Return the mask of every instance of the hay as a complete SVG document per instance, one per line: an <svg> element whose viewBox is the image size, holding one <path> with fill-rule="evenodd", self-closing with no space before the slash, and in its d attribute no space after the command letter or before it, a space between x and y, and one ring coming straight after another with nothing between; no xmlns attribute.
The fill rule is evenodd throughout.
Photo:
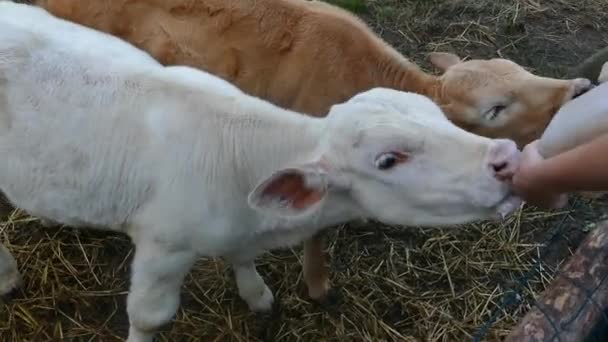
<svg viewBox="0 0 608 342"><path fill-rule="evenodd" d="M274 252L261 258L258 267L281 303L271 318L252 314L238 297L230 269L220 260L201 260L187 278L182 295L183 304L174 323L166 328L161 340L172 341L184 339L252 341L347 340L451 341L469 339L484 322L514 281L527 271L544 247L540 243L551 226L570 211L547 213L528 210L515 215L502 224L485 223L467 226L467 230L411 229L407 231L371 224L339 228L329 234L333 282L338 291L334 302L323 308L308 301L304 293L300 277L299 250ZM128 239L122 235L65 228L40 228L34 220L16 210L0 227L0 232L17 259L25 279L25 287L17 299L6 306L0 316L0 335L4 341L75 339L113 341L125 336L128 322L125 312L125 302L128 285L128 267L132 252ZM535 277L524 294L526 303L547 284L559 262L569 255L568 248L560 248L558 255L543 263L542 277ZM505 335L528 308L524 307L507 309L491 331L493 340ZM581 206L574 220L581 221L580 215L597 218L606 205L601 201ZM578 231L574 245L585 233Z"/></svg>
<svg viewBox="0 0 608 342"><path fill-rule="evenodd" d="M351 225L328 232L333 284L337 291L333 303L322 306L312 303L306 297L301 278L301 248L270 253L258 260L260 273L275 293L279 306L271 316L259 316L249 312L245 303L239 299L230 268L219 259L201 259L186 280L182 293L182 303L174 322L163 328L160 341L206 340L220 341L468 341L488 319L503 297L539 257L542 261L540 275L533 278L522 294L523 305L501 310L484 341L499 341L527 310L532 300L552 278L554 271L606 211L606 199L591 202L581 200L576 207L552 213L527 208L500 224L481 223L470 225L461 230L411 229L404 230L372 223ZM15 210L0 225L0 237L16 258L24 278L24 288L13 302L0 306L0 341L92 340L113 341L125 338L128 327L125 304L132 247L124 235L67 228L41 228L37 221ZM424 53L433 50L447 50L480 57L503 55L546 75L562 75L566 68L608 44L603 23L608 5L599 1L565 1L506 0L499 2L487 0L434 1L368 0L364 18L393 45L425 66ZM547 247L542 244L564 216L567 222L557 241Z"/></svg>

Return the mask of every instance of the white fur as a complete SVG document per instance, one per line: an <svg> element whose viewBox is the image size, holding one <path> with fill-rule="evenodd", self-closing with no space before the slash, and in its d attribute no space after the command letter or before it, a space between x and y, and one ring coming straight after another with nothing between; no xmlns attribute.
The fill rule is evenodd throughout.
<svg viewBox="0 0 608 342"><path fill-rule="evenodd" d="M4 245L0 244L0 295L4 295L9 293L16 289L20 286L21 282L21 276L18 271L16 262L10 253Z"/></svg>
<svg viewBox="0 0 608 342"><path fill-rule="evenodd" d="M212 75L186 67L162 67L149 56L118 39L50 16L42 9L0 1L0 187L14 205L48 221L77 226L105 228L128 233L136 245L128 307L131 326L129 341L151 340L155 328L169 321L179 305L179 288L197 256L223 256L233 263L240 294L253 310L270 310L273 295L255 269L254 258L267 249L289 246L308 238L324 227L362 217L403 225L444 225L494 217L507 198L508 187L495 179L488 163L496 149L510 149L512 142L495 141L470 134L450 123L435 104L423 96L385 89L373 89L333 108L327 118L312 118L279 108L257 98L247 96L232 85ZM287 205L278 198L264 199L264 185L290 169L305 178L307 187L326 193L321 200L301 209ZM376 169L373 161L378 154L394 150L409 152L410 160L386 172ZM9 253L0 248L0 270L16 267Z"/></svg>
<svg viewBox="0 0 608 342"><path fill-rule="evenodd" d="M608 81L608 62L607 62L603 64L600 74L598 77L598 83L602 84Z"/></svg>

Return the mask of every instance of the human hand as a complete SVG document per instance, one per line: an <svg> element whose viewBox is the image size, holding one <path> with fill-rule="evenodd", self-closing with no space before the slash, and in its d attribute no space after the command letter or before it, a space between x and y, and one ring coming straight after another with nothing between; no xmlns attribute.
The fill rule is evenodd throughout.
<svg viewBox="0 0 608 342"><path fill-rule="evenodd" d="M555 193L542 183L542 163L544 159L539 152L538 147L539 139L524 147L521 153L519 167L513 176L511 182L512 190L524 200L529 203L542 208L555 209L564 207L567 203L568 198L566 194Z"/></svg>

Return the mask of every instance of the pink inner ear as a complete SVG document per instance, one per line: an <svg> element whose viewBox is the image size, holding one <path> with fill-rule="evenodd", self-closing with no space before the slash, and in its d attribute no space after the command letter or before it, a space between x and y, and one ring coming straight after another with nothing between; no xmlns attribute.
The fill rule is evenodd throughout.
<svg viewBox="0 0 608 342"><path fill-rule="evenodd" d="M289 207L300 210L305 209L319 202L324 197L324 192L314 188L307 187L303 175L296 173L285 173L276 178L265 187L262 193L262 197L285 200L288 204Z"/></svg>

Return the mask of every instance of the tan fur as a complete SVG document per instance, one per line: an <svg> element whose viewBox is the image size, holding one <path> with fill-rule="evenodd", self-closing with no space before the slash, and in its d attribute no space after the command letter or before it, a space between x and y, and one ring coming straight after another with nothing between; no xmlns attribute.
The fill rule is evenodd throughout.
<svg viewBox="0 0 608 342"><path fill-rule="evenodd" d="M58 16L120 37L149 52L163 64L183 64L203 69L230 81L246 92L287 108L318 116L326 115L331 105L345 101L359 92L380 86L421 93L434 99L457 125L480 135L511 138L520 146L539 137L557 109L586 85L580 80L560 80L538 77L511 62L498 59L461 62L458 57L450 54L431 54L432 62L445 72L440 76L428 75L374 34L362 21L345 11L318 1L286 0L36 0L32 1ZM321 254L323 241L316 238L305 243L305 280L313 297L322 298L327 291L328 277ZM483 118L485 108L492 108L494 101L508 101L516 103L504 116L492 122Z"/></svg>

